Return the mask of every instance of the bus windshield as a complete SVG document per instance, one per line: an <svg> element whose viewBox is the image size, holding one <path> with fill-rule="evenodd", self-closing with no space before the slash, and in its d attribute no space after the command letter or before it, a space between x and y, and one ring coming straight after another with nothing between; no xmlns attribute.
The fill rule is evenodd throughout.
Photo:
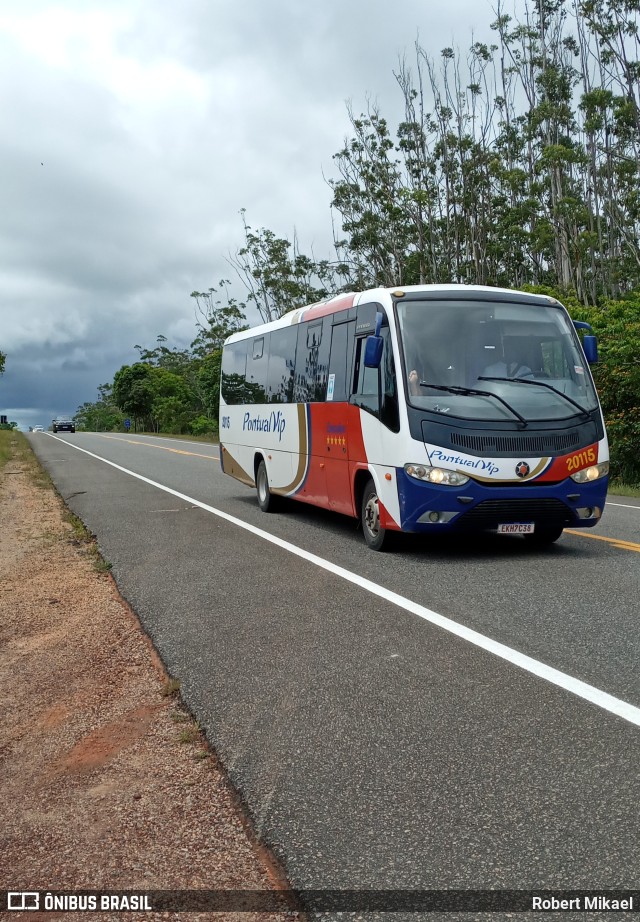
<svg viewBox="0 0 640 922"><path fill-rule="evenodd" d="M396 303L400 344L406 372L408 400L415 408L456 417L504 421L518 416L526 420L549 420L566 418L590 411L598 407L597 398L575 330L563 309L552 305L462 300L407 300Z"/></svg>

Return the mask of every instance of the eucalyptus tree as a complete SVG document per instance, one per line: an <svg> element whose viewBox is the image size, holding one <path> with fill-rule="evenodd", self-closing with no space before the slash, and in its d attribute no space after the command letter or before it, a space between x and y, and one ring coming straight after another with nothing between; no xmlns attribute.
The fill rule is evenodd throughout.
<svg viewBox="0 0 640 922"><path fill-rule="evenodd" d="M167 338L162 334L158 334L156 341L156 345L153 349L148 349L136 344L134 347L138 352L140 362L179 374L183 372L191 360L191 356L187 350L166 346Z"/></svg>
<svg viewBox="0 0 640 922"><path fill-rule="evenodd" d="M354 137L345 140L344 146L334 157L340 178L329 180L333 195L332 207L339 213L343 232L348 237L337 245L350 282L354 287L365 288L374 285L390 286L416 280L406 278L406 258L412 235L406 212L407 195L402 180L399 160L387 121L381 115L377 107L370 104L366 112L356 117L350 104L347 109Z"/></svg>
<svg viewBox="0 0 640 922"><path fill-rule="evenodd" d="M593 141L594 182L602 193L602 207L607 223L607 239L610 272L609 285L612 294L627 287L631 278L637 285L640 280L640 86L640 40L638 31L640 6L639 0L587 0L576 4L578 13L584 22L584 28L594 40L589 50L597 65L600 85L591 89L583 98L586 117L597 136Z"/></svg>
<svg viewBox="0 0 640 922"><path fill-rule="evenodd" d="M247 328L244 302L239 302L229 294L230 280L222 279L218 284L218 288L210 287L205 291L201 292L195 290L190 293L196 304L196 326L199 333L190 346L196 355L204 356L213 350L220 350L228 336Z"/></svg>
<svg viewBox="0 0 640 922"><path fill-rule="evenodd" d="M335 290L336 272L341 270L339 266L326 260L318 261L300 252L296 233L293 238L293 245L288 239L277 237L272 230L264 228L253 230L246 220L246 212L241 210L246 244L229 260L247 291L247 303L255 306L264 323L278 318L288 311L322 299Z"/></svg>
<svg viewBox="0 0 640 922"><path fill-rule="evenodd" d="M219 401L222 346L229 335L247 329L245 312L246 304L232 297L229 292L230 281L222 278L217 287L210 287L205 291L192 291L191 296L196 302L196 322L197 334L190 347L192 360L189 368L188 379L194 399L194 409L197 415L189 426L196 435L215 430L219 414Z"/></svg>

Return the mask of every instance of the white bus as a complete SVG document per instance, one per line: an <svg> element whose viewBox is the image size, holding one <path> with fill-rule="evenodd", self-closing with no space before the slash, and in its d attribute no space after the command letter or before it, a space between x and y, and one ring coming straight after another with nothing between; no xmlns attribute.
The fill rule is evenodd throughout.
<svg viewBox="0 0 640 922"><path fill-rule="evenodd" d="M278 320L228 337L223 350L220 407L221 466L224 472L255 488L261 510L269 512L285 496L359 518L368 547L379 551L393 532L432 533L446 532L520 534L531 544L545 545L557 540L565 527L592 527L600 520L606 496L610 457L603 417L588 363L598 359L595 336L579 337L566 309L552 297L489 287L453 285L425 285L346 294L288 313Z"/></svg>

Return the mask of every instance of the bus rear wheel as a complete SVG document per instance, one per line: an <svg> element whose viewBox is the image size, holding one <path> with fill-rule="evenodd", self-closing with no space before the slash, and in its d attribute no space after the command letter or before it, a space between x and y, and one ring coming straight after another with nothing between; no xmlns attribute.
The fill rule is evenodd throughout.
<svg viewBox="0 0 640 922"><path fill-rule="evenodd" d="M256 486L258 503L261 510L266 513L273 512L277 505L277 498L271 493L269 485L266 465L263 459L259 464L256 476Z"/></svg>
<svg viewBox="0 0 640 922"><path fill-rule="evenodd" d="M373 480L369 479L364 489L361 507L361 523L366 544L370 549L378 551L383 549L384 544L388 544L388 534L386 529L381 526L379 511L379 501L376 488Z"/></svg>

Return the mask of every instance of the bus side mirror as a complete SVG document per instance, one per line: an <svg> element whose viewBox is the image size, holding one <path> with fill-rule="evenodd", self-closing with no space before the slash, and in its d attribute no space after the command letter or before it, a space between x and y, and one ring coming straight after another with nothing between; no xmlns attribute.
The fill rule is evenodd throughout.
<svg viewBox="0 0 640 922"><path fill-rule="evenodd" d="M372 368L379 368L381 362L384 342L382 336L371 335L367 337L365 345L364 361L365 367Z"/></svg>
<svg viewBox="0 0 640 922"><path fill-rule="evenodd" d="M585 335L582 342L585 355L589 364L594 364L598 362L598 352L597 337L594 335Z"/></svg>
<svg viewBox="0 0 640 922"><path fill-rule="evenodd" d="M573 323L576 330L581 330L590 331L590 334L584 335L582 342L583 350L589 364L594 364L598 362L597 336L592 335L592 327L587 323L583 321L575 321L574 319Z"/></svg>

